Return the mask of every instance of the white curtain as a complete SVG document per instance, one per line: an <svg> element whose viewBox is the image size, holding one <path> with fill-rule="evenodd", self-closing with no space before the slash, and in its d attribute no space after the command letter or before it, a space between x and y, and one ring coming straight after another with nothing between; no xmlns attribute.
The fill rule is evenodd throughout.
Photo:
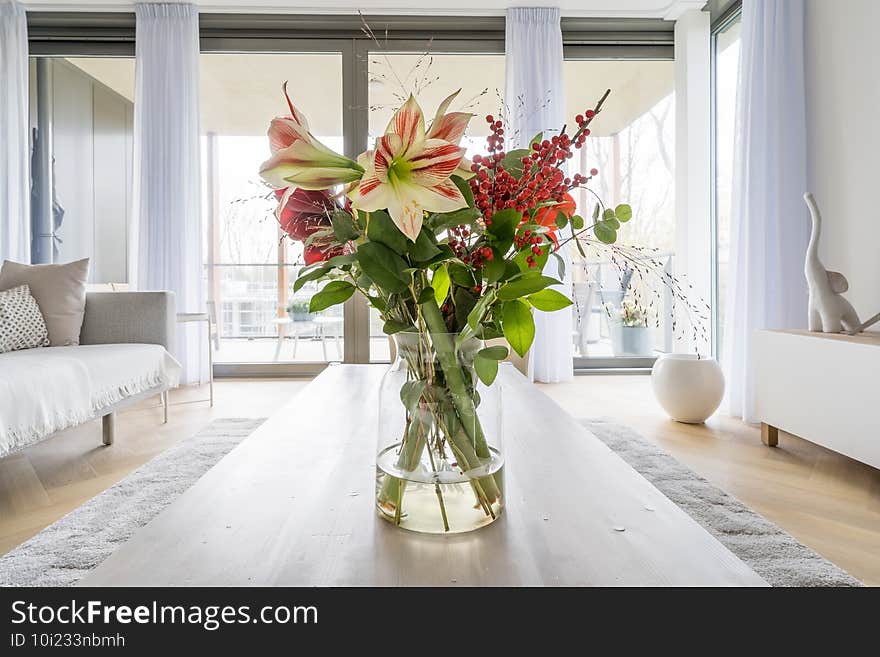
<svg viewBox="0 0 880 657"><path fill-rule="evenodd" d="M518 7L507 9L505 51L506 72L505 87L505 101L510 142L507 147L527 147L530 139L540 132L548 135L558 131L565 122L563 63L564 63L560 16L559 8L539 8ZM535 311L536 335L529 362L529 370L535 380L545 382L570 381L573 377L572 312L568 309L551 313ZM566 263L561 292L571 296L571 252L564 248L560 253ZM559 277L557 259L550 257L545 271L547 275Z"/></svg>
<svg viewBox="0 0 880 657"><path fill-rule="evenodd" d="M200 203L199 59L198 9L192 4L136 4L136 72L134 129L135 169L133 252L132 280L139 290L173 290L178 312L205 312L204 291L202 283L202 237ZM179 325L175 355L183 366L182 383L207 380L207 343L201 322Z"/></svg>
<svg viewBox="0 0 880 657"><path fill-rule="evenodd" d="M28 42L25 10L19 3L0 0L0 260L9 259L25 263L30 262L30 209L28 83Z"/></svg>
<svg viewBox="0 0 880 657"><path fill-rule="evenodd" d="M757 329L805 328L807 316L807 289L802 267L809 234L809 218L802 196L806 190L806 147L804 57L804 4L802 0L744 0L736 127L730 271L723 358L728 380L730 413L749 422L758 422L755 412L754 336Z"/></svg>

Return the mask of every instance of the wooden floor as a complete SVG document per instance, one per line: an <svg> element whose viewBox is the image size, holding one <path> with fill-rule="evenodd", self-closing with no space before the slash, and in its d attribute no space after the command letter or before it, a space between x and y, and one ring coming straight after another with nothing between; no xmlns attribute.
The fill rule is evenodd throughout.
<svg viewBox="0 0 880 657"><path fill-rule="evenodd" d="M674 456L867 584L880 585L880 471L781 433L779 449L763 447L758 429L719 415L703 426L682 425L668 420L654 400L647 376L599 375L578 377L573 384L542 385L542 389L576 417L602 418L629 425ZM0 554L5 553L112 484L149 459L219 417L266 417L302 388L304 380L227 380L216 383L216 407L209 409L207 403L181 403L204 396L206 390L189 389L173 392L169 424L161 425L161 411L152 400L123 413L117 419L117 443L109 448L102 447L100 421L77 427L22 452L0 460Z"/></svg>

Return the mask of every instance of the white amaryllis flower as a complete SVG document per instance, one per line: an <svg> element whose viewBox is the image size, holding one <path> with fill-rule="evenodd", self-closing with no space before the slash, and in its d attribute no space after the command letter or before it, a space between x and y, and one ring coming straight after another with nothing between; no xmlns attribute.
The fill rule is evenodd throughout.
<svg viewBox="0 0 880 657"><path fill-rule="evenodd" d="M260 166L260 175L268 184L277 189L286 189L324 190L339 184L349 183L359 180L363 174L363 168L352 160L336 153L316 139L309 131L305 116L296 110L287 93L287 83L283 83L283 91L292 115L288 117L279 117L272 120L268 132L272 157Z"/></svg>
<svg viewBox="0 0 880 657"><path fill-rule="evenodd" d="M457 92L442 103L430 130L426 133L422 110L412 96L396 112L383 135L376 140L375 148L362 154L357 161L365 172L358 185L349 195L355 207L365 211L387 210L395 224L410 240L415 241L420 232L425 212L448 212L466 207L466 200L449 176L459 172L465 150L457 146L472 115L464 113L444 113Z"/></svg>

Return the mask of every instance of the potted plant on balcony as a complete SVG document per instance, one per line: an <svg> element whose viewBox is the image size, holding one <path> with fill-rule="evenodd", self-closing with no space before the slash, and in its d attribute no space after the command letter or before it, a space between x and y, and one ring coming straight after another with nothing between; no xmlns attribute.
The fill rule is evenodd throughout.
<svg viewBox="0 0 880 657"><path fill-rule="evenodd" d="M653 355L652 329L649 325L648 315L645 309L629 300L625 300L618 306L606 304L612 341L612 349L615 357L646 357Z"/></svg>
<svg viewBox="0 0 880 657"><path fill-rule="evenodd" d="M294 300L287 305L286 310L292 321L299 322L311 321L315 317L315 313L309 311L310 301L306 300Z"/></svg>

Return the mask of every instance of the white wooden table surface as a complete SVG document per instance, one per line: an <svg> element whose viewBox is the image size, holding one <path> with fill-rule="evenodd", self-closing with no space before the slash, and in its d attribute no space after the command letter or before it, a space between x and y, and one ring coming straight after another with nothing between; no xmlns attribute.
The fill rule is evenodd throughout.
<svg viewBox="0 0 880 657"><path fill-rule="evenodd" d="M510 367L503 368L507 507L503 516L492 525L470 533L451 536L411 534L377 518L374 510L376 394L384 366L344 365L330 367L80 583L85 586L247 585L327 586L396 585L484 586L505 585L767 585L764 581L583 427Z"/></svg>

